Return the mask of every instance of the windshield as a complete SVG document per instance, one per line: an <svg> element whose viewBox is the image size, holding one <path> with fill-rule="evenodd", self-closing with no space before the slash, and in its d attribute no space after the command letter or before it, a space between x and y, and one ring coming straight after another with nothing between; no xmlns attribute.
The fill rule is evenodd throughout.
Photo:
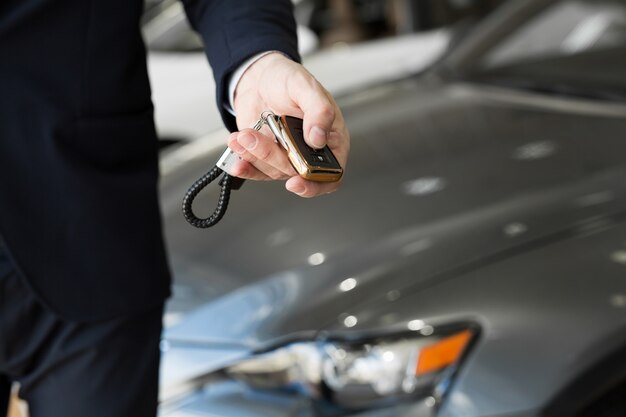
<svg viewBox="0 0 626 417"><path fill-rule="evenodd" d="M583 93L590 97L617 98L626 98L626 0L563 0L552 2L515 26L498 39L490 39L491 45L484 52L465 63L462 73L476 80L544 91L568 93Z"/></svg>

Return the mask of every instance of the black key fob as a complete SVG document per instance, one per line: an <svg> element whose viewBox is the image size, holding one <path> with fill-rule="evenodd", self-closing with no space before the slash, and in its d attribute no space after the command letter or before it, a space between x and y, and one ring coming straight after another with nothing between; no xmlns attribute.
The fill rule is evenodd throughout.
<svg viewBox="0 0 626 417"><path fill-rule="evenodd" d="M311 181L328 182L332 182L339 181L343 174L343 170L336 158L328 146L321 149L314 149L307 145L304 139L303 132L303 120L292 116L279 116L272 114L267 116L265 121L280 144L286 151L291 164L301 177Z"/></svg>

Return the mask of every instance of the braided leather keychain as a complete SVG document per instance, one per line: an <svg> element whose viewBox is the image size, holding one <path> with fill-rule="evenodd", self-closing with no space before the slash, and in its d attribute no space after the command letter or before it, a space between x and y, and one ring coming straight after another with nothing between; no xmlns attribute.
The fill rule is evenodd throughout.
<svg viewBox="0 0 626 417"><path fill-rule="evenodd" d="M228 206L231 190L240 188L244 181L243 179L232 176L226 173L220 168L219 164L193 183L184 196L182 203L182 209L185 219L193 226L200 228L207 228L212 226L219 222L224 215ZM199 218L193 213L192 206L194 199L200 192L203 189L219 177L223 173L225 174L219 183L221 187L220 194L216 208L210 216L206 218ZM232 152L229 148L225 153L232 154Z"/></svg>
<svg viewBox="0 0 626 417"><path fill-rule="evenodd" d="M298 118L289 116L278 116L268 111L263 113L252 129L259 131L266 123L275 136L275 140L283 147L293 167L300 176L308 180L325 182L332 181L339 181L344 171L328 146L321 149L312 149L305 143L302 128L303 120ZM221 220L225 213L229 202L231 191L239 189L245 180L228 174L228 169L240 158L228 147L213 168L192 184L186 193L182 202L182 209L185 219L192 225L199 228L207 228L215 225ZM206 218L197 217L193 212L192 205L195 198L203 189L224 173L219 183L221 190L216 208L212 214Z"/></svg>
<svg viewBox="0 0 626 417"><path fill-rule="evenodd" d="M193 183L183 198L182 205L182 211L185 218L192 226L199 228L207 228L215 225L221 220L227 209L230 198L231 190L236 190L240 188L245 180L237 177L231 176L225 171L240 158L228 147L213 168ZM223 173L224 175L218 184L222 187L216 208L212 214L206 218L200 218L195 215L192 209L193 201L200 192ZM252 128L259 131L265 123L265 114L270 112L264 112Z"/></svg>

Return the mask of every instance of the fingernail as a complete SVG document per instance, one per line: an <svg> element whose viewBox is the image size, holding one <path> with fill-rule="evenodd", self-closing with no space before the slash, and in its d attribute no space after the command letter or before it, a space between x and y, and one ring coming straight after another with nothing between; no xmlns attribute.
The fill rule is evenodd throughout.
<svg viewBox="0 0 626 417"><path fill-rule="evenodd" d="M257 146L257 142L258 142L257 138L252 135L248 133L244 133L246 134L241 134L237 139L238 143L242 145L245 148L249 150L253 150Z"/></svg>
<svg viewBox="0 0 626 417"><path fill-rule="evenodd" d="M313 146L317 148L322 148L326 145L327 139L327 132L318 126L314 126L310 132L310 140Z"/></svg>
<svg viewBox="0 0 626 417"><path fill-rule="evenodd" d="M306 191L305 187L299 184L295 184L297 185L289 185L287 186L288 190L292 192L300 195Z"/></svg>

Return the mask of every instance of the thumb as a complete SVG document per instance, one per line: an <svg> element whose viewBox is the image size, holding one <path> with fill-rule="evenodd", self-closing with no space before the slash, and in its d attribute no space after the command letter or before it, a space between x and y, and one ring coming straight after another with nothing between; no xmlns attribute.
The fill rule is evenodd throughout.
<svg viewBox="0 0 626 417"><path fill-rule="evenodd" d="M291 98L303 113L303 124L304 138L308 145L314 148L322 148L327 145L327 141L337 114L335 102L317 80L302 67L300 67L299 71L292 75L292 83L289 83L289 94Z"/></svg>

